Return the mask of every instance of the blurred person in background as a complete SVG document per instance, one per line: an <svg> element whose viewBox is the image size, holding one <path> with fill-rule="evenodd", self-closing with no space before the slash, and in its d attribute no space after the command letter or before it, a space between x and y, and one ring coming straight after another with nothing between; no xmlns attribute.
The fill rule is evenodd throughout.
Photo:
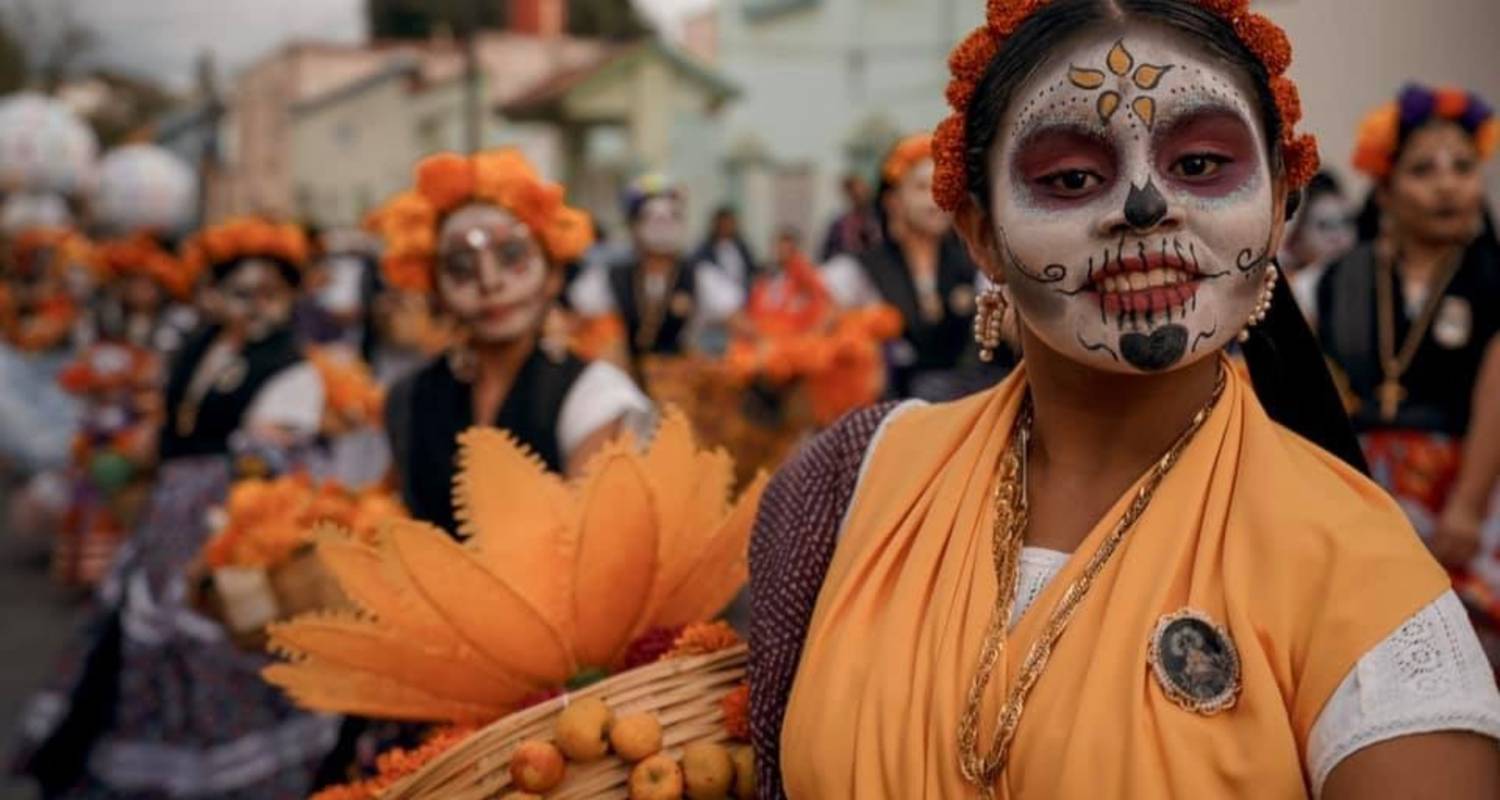
<svg viewBox="0 0 1500 800"><path fill-rule="evenodd" d="M1353 212L1337 179L1330 172L1319 172L1305 190L1299 212L1288 225L1287 237L1279 261L1299 306L1311 322L1315 321L1317 309L1317 288L1329 264L1345 255L1356 243Z"/></svg>
<svg viewBox="0 0 1500 800"><path fill-rule="evenodd" d="M902 337L888 347L887 358L891 371L890 389L897 398L948 399L961 393L957 371L966 353L972 351L971 330L976 309L975 279L978 273L961 241L952 232L951 218L932 199L933 160L931 135L923 134L905 138L892 149L882 168L883 180L878 194L883 236L875 246L856 255L840 255L823 266L823 279L838 306L851 309L884 302L900 310L904 323Z"/></svg>
<svg viewBox="0 0 1500 800"><path fill-rule="evenodd" d="M753 253L741 234L737 214L733 208L725 206L715 210L708 235L690 259L697 264L709 263L715 266L729 278L748 289L756 277L757 263Z"/></svg>
<svg viewBox="0 0 1500 800"><path fill-rule="evenodd" d="M1496 576L1492 556L1499 541L1482 542L1482 522L1490 514L1495 475L1490 465L1500 447L1500 396L1486 395L1479 375L1500 329L1500 250L1486 213L1482 167L1500 145L1500 122L1486 101L1463 90L1410 85L1394 101L1374 111L1363 124L1354 164L1376 182L1363 222L1373 237L1330 268L1319 290L1319 321L1324 347L1343 380L1352 414L1375 478L1396 496L1437 557L1454 573L1461 589L1478 575ZM1499 611L1493 602L1474 599L1500 588L1495 579L1487 591L1468 595L1472 605L1488 606L1480 629L1493 648Z"/></svg>
<svg viewBox="0 0 1500 800"><path fill-rule="evenodd" d="M460 536L451 487L457 464L459 434L474 425L491 425L506 430L556 473L576 473L603 444L652 413L650 403L621 368L603 361L587 362L570 353L567 343L547 328L562 286L564 265L579 257L594 240L588 215L560 204L563 188L543 181L518 151L503 149L466 156L448 153L431 156L416 166L415 189L400 196L379 216L386 245L385 278L395 288L430 295L452 323L457 338L452 347L394 386L387 403L386 424L404 500L413 516ZM549 207L538 196L560 200Z"/></svg>
<svg viewBox="0 0 1500 800"><path fill-rule="evenodd" d="M819 255L822 262L826 262L841 254L857 255L871 249L881 240L881 229L878 212L872 198L869 183L863 176L851 173L844 177L841 183L846 208L829 226Z"/></svg>
<svg viewBox="0 0 1500 800"><path fill-rule="evenodd" d="M292 331L292 311L309 257L309 244L300 228L244 217L210 227L189 241L184 254L190 271L207 276L208 286L199 294L206 325L189 338L168 370L162 427L157 445L160 467L138 527L116 559L80 635L71 644L48 689L34 698L24 717L21 762L50 798L229 796L275 799L305 797L320 758L334 743L338 721L297 711L282 693L260 680L264 657L239 649L223 626L196 606L199 555L211 530L209 510L222 504L236 471L284 463L317 435L324 412L324 387L316 369L303 358Z"/></svg>
<svg viewBox="0 0 1500 800"><path fill-rule="evenodd" d="M697 263L686 257L685 202L680 189L661 175L645 175L633 182L624 195L624 210L630 229L633 248L623 261L590 265L570 289L569 304L581 318L615 317L620 323L622 342L617 343L611 358L639 372L643 358L654 356L677 356L700 351L714 351L730 319L741 310L745 300L744 286L711 263Z"/></svg>

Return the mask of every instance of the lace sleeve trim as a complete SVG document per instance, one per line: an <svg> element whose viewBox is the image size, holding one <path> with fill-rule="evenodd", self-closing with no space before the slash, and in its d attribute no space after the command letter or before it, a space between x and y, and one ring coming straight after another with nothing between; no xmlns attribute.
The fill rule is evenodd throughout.
<svg viewBox="0 0 1500 800"><path fill-rule="evenodd" d="M1331 697L1315 724L1308 741L1306 761L1318 797L1327 778L1340 763L1354 753L1378 743L1405 736L1446 731L1475 733L1500 740L1500 696L1492 671L1460 600L1450 590L1412 617L1362 658Z"/></svg>

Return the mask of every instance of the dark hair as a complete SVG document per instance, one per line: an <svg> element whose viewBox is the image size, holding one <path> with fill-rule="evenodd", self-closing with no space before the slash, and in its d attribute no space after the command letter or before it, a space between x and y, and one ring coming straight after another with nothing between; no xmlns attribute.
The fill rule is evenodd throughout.
<svg viewBox="0 0 1500 800"><path fill-rule="evenodd" d="M987 155L995 141L1003 114L1013 100L1014 92L1053 54L1064 39L1089 28L1133 18L1153 21L1184 33L1250 76L1268 141L1268 156L1274 172L1283 168L1279 144L1283 127L1270 86L1269 72L1219 15L1187 0L1054 0L1022 23L986 69L966 114L965 164L969 191L981 210L991 207ZM1251 329L1252 337L1243 348L1254 388L1268 414L1277 422L1307 438L1361 471L1367 471L1366 463L1318 343L1284 281L1280 281L1264 322ZM1289 217L1299 204L1301 193L1291 192L1285 211Z"/></svg>
<svg viewBox="0 0 1500 800"><path fill-rule="evenodd" d="M1185 0L1054 0L1022 23L986 69L966 113L965 165L969 192L983 210L989 208L990 200L987 156L996 139L1003 114L1013 100L1015 91L1053 54L1064 39L1092 27L1118 22L1130 17L1158 22L1188 35L1250 76L1266 133L1268 152L1274 171L1281 168L1280 140L1283 127L1270 86L1270 75L1257 57L1241 42L1230 25L1213 12Z"/></svg>
<svg viewBox="0 0 1500 800"><path fill-rule="evenodd" d="M209 269L213 284L222 283L235 272L237 268L247 261L254 259L264 260L272 263L289 286L293 288L300 287L302 280L302 271L292 264L282 259L271 256L260 256L250 255L215 263Z"/></svg>

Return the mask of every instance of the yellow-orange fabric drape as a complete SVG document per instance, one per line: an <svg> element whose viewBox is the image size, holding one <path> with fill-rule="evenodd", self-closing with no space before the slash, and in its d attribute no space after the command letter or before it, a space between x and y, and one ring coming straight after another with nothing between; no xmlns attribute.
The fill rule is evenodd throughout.
<svg viewBox="0 0 1500 800"><path fill-rule="evenodd" d="M1384 492L1330 455L1270 420L1239 373L1229 369L1221 400L1084 600L1026 705L999 793L1008 798L1291 798L1308 794L1302 755L1316 716L1359 658L1447 588L1449 581ZM791 798L958 798L978 795L959 774L957 729L997 590L992 558L992 495L999 459L1027 390L1024 367L997 388L956 403L914 408L891 420L870 455L815 610L781 735L783 778ZM1199 610L1227 629L1242 660L1242 691L1233 709L1209 717L1182 708L1164 693L1148 664L1148 643L1161 616L1186 608ZM1133 487L1100 522L1013 630L984 702L979 743L987 751L1003 699L1058 600L1125 511Z"/></svg>

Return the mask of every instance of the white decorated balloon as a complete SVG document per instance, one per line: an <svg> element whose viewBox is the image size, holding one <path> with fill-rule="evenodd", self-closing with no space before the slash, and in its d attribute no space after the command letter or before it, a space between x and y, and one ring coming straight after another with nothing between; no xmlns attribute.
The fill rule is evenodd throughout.
<svg viewBox="0 0 1500 800"><path fill-rule="evenodd" d="M100 160L92 208L94 221L112 234L123 235L142 230L179 234L190 225L196 209L198 189L195 172L184 160L164 149L150 144L131 144L112 149Z"/></svg>
<svg viewBox="0 0 1500 800"><path fill-rule="evenodd" d="M75 196L87 191L90 185L98 152L98 141L89 126L61 101L33 92L22 92L0 98L0 191L49 192Z"/></svg>

